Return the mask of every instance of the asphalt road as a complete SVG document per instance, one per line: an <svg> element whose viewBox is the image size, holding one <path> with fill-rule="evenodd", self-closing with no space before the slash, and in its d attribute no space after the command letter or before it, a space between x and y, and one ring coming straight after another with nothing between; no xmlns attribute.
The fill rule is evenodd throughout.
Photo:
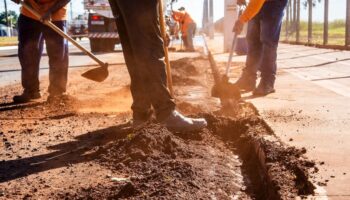
<svg viewBox="0 0 350 200"><path fill-rule="evenodd" d="M4 86L10 84L16 83L20 81L21 72L17 52L18 51L17 47L0 47L0 86ZM76 67L83 67L87 65L96 65L96 63L91 59L74 46L70 44L69 47L70 56L69 65L72 71ZM116 45L115 51L110 53L98 53L97 56L102 60L111 64L115 64L114 60L122 60L121 48L120 45ZM45 50L44 50L40 66L40 75L46 75L49 67L48 62L48 57ZM87 49L90 50L89 44L89 40L83 40L78 42Z"/></svg>

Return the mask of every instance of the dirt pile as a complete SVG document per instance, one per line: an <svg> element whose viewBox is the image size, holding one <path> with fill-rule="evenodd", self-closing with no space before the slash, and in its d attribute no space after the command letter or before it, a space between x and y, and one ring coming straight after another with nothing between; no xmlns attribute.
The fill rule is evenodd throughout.
<svg viewBox="0 0 350 200"><path fill-rule="evenodd" d="M191 153L188 147L182 142L180 138L174 135L164 127L163 127L158 124L150 124L145 127L128 134L126 138L118 141L107 148L107 152L104 156L103 161L110 164L111 167L115 166L115 163L121 163L132 166L136 162L141 161L156 161L162 159L174 159L180 156L182 158L187 158L191 157Z"/></svg>
<svg viewBox="0 0 350 200"><path fill-rule="evenodd" d="M172 76L173 84L177 86L187 86L196 85L200 84L200 81L195 77L199 75L199 72L195 66L195 63L198 58L197 59L191 58L192 59L185 58L183 59L178 60L175 62L171 62L172 72Z"/></svg>

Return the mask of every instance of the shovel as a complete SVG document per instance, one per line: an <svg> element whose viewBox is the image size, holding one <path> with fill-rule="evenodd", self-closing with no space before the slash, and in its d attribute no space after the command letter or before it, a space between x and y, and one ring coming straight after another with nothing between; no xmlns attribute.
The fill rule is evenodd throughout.
<svg viewBox="0 0 350 200"><path fill-rule="evenodd" d="M100 67L90 70L82 74L82 76L86 78L97 82L101 82L105 80L108 76L108 63L106 63L97 58L97 57L85 48L78 43L49 20L44 20L46 21L41 22L49 27L64 38L66 39L79 49L90 57L100 65ZM40 14L29 5L23 1L20 1L20 4L30 12L37 18L39 19L41 18Z"/></svg>
<svg viewBox="0 0 350 200"><path fill-rule="evenodd" d="M229 82L229 79L227 74L221 76L218 68L214 59L214 58L209 49L204 34L203 36L204 43L207 51L211 69L212 69L213 74L214 78L214 85L211 92L212 96L220 99L221 105L224 107L231 107L236 104L241 98L241 96L239 88L235 85ZM226 69L226 71L230 71L228 70ZM233 56L233 51L232 54Z"/></svg>
<svg viewBox="0 0 350 200"><path fill-rule="evenodd" d="M164 47L163 45L164 50L165 62L166 66L167 78L168 88L172 97L174 97L173 83L172 80L171 66L170 64L168 48L165 44L166 38L166 29L164 16L163 5L163 0L158 0L159 6L159 17L161 33L164 43Z"/></svg>

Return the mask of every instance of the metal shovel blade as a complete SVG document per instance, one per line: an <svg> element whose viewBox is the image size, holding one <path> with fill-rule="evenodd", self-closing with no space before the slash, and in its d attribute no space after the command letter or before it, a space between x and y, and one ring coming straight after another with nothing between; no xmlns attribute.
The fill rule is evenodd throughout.
<svg viewBox="0 0 350 200"><path fill-rule="evenodd" d="M102 66L104 67L100 67L89 70L83 73L81 76L90 80L97 82L102 82L107 78L109 74L107 66Z"/></svg>

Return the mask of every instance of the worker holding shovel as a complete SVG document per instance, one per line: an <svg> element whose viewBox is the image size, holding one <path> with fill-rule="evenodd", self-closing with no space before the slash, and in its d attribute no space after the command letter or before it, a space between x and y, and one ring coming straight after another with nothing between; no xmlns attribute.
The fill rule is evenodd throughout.
<svg viewBox="0 0 350 200"><path fill-rule="evenodd" d="M15 103L25 103L35 99L41 98L39 87L39 66L43 50L44 39L45 40L47 53L49 58L49 81L50 81L48 90L49 94L48 101L53 101L62 98L66 91L68 67L68 41L62 37L47 26L41 23L46 20L51 20L60 29L64 31L66 30L66 5L71 0L25 0L25 4L29 5L32 9L37 11L42 17L40 19L23 7L21 9L21 13L18 20L18 28L19 34L18 38L19 42L18 47L18 54L22 70L22 85L24 89L23 94L14 97L13 99ZM20 0L11 0L16 3L20 3Z"/></svg>
<svg viewBox="0 0 350 200"><path fill-rule="evenodd" d="M173 98L167 88L167 76L164 59L166 55L162 38L165 31L164 21L160 21L159 18L163 19L162 15L159 15L159 10L162 14L162 2L158 0L109 0L113 13L116 17L116 21L126 63L131 79L131 91L133 99L132 109L133 111L133 128L140 127L150 119L152 114L151 107L154 109L157 120L163 125L169 129L175 131L192 131L199 130L207 126L205 119L199 119L187 118L175 110L175 103ZM160 23L164 29L160 29Z"/></svg>
<svg viewBox="0 0 350 200"><path fill-rule="evenodd" d="M248 51L245 68L244 68L241 76L236 83L239 88L248 92L253 90L253 94L257 96L264 96L275 91L274 86L277 66L276 65L278 41L279 42L282 20L284 14L284 10L287 4L288 0L250 0L246 9L236 22L234 26L234 32L241 33L243 28L244 23L248 22L247 40L248 44ZM257 72L258 68L261 72L261 79L257 89L256 86ZM246 4L245 0L239 0L236 2L240 5L244 5Z"/></svg>
<svg viewBox="0 0 350 200"><path fill-rule="evenodd" d="M192 18L187 12L184 7L180 7L178 11L173 10L172 12L172 16L174 20L180 23L181 32L182 36L182 39L184 43L186 51L195 51L193 43L193 37L195 36L196 28L196 24Z"/></svg>

